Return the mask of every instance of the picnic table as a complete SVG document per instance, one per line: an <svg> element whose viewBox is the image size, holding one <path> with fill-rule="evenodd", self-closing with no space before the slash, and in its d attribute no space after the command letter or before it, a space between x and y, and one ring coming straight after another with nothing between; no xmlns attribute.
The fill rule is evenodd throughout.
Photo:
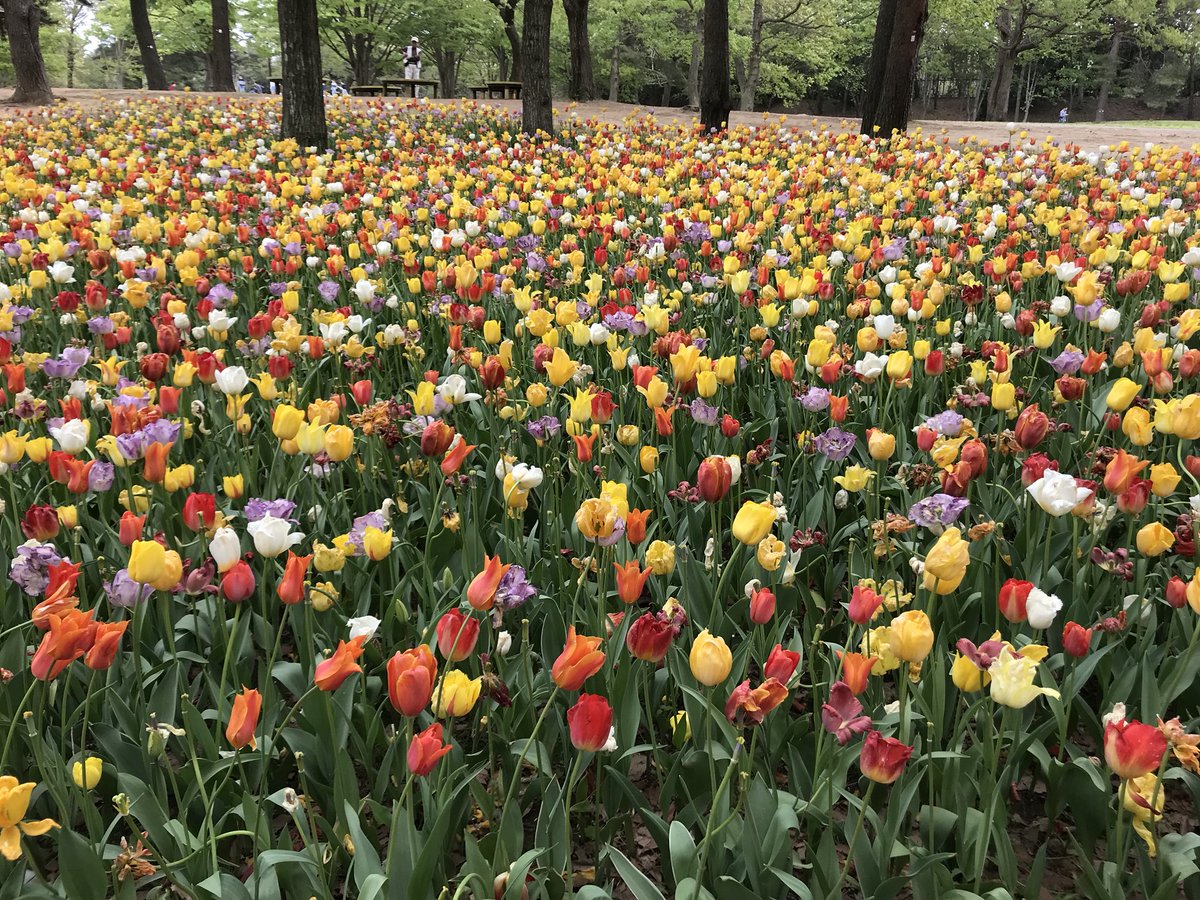
<svg viewBox="0 0 1200 900"><path fill-rule="evenodd" d="M370 96L368 97L381 96L384 94L384 87L381 85L353 85L350 89L351 94L356 97L361 96Z"/></svg>
<svg viewBox="0 0 1200 900"><path fill-rule="evenodd" d="M483 85L471 87L473 99L478 99L481 94L486 94L488 99L521 99L522 82L506 81L489 81Z"/></svg>
<svg viewBox="0 0 1200 900"><path fill-rule="evenodd" d="M438 81L427 79L390 78L380 78L380 84L383 89L384 96L391 94L397 96L408 96L415 99L419 88L427 87L431 90L434 97L438 97Z"/></svg>

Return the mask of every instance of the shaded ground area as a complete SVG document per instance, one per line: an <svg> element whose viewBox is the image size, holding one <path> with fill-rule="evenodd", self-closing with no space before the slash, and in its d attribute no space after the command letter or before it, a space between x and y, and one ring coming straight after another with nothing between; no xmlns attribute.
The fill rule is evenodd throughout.
<svg viewBox="0 0 1200 900"><path fill-rule="evenodd" d="M1087 149L1118 145L1122 142L1200 148L1200 128L1189 127L1190 123L1119 123L1098 125L1091 123L1032 123L1010 129L1006 123L916 119L911 126L934 136L943 136L949 140L972 139L990 143L1006 141L1013 135L1041 140L1049 136L1061 143L1075 144ZM595 101L583 104L562 102L555 104L557 120L561 127L573 116L613 124L648 115L660 123L688 125L698 120L698 114L691 110ZM801 128L825 127L840 131L854 131L858 121L844 118L738 112L732 114L734 125L747 125L774 122ZM174 98L184 96L180 93L86 89L59 89L55 92L63 102L77 104L86 109L99 109L116 101L151 97ZM197 93L192 95L239 102L278 102L278 98L265 95L245 94L238 95ZM0 116L38 114L37 108L0 106ZM477 103L516 111L520 110L520 101L489 100ZM338 102L406 104L412 101L395 98L382 99L347 99ZM470 105L476 101L459 100L454 102Z"/></svg>

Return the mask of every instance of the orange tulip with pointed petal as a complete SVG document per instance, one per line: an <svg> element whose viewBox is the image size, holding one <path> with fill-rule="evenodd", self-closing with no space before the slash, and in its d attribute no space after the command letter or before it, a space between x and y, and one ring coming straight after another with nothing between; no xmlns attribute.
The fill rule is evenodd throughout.
<svg viewBox="0 0 1200 900"><path fill-rule="evenodd" d="M302 601L305 595L304 584L307 571L313 555L298 556L289 550L284 574L277 588L277 594L283 603L287 605L295 605Z"/></svg>
<svg viewBox="0 0 1200 900"><path fill-rule="evenodd" d="M477 445L468 444L461 436L457 436L454 442L445 455L440 465L441 470L444 476L448 477L458 472L462 466L466 458L472 450L476 449Z"/></svg>
<svg viewBox="0 0 1200 900"><path fill-rule="evenodd" d="M637 558L623 564L613 563L616 574L617 591L620 599L627 604L635 602L640 596L649 577L652 573L651 569L641 570Z"/></svg>
<svg viewBox="0 0 1200 900"><path fill-rule="evenodd" d="M362 654L367 637L361 636L350 641L341 641L333 655L317 665L314 675L314 685L323 691L334 691L350 676L362 670L357 661Z"/></svg>
<svg viewBox="0 0 1200 900"><path fill-rule="evenodd" d="M554 683L564 690L578 690L589 677L599 671L604 662L605 656L604 652L598 649L602 638L576 634L575 626L569 626L564 649L552 666L551 673Z"/></svg>
<svg viewBox="0 0 1200 900"><path fill-rule="evenodd" d="M474 577L467 590L467 600L474 609L481 611L490 610L494 604L497 590L501 580L510 568L510 564L502 564L498 555L490 558L485 553L484 567L482 571Z"/></svg>
<svg viewBox="0 0 1200 900"><path fill-rule="evenodd" d="M1104 486L1110 493L1117 494L1124 493L1133 483L1138 474L1149 465L1149 460L1141 460L1121 449L1106 466L1104 480Z"/></svg>
<svg viewBox="0 0 1200 900"><path fill-rule="evenodd" d="M257 747L254 735L261 711L262 699L259 690L243 688L242 693L235 697L225 735L228 742L237 750L249 745L252 750Z"/></svg>

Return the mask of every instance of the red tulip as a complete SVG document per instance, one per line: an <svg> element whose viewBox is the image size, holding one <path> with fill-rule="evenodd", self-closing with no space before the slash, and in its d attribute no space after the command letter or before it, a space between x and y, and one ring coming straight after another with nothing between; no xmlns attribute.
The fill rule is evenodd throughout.
<svg viewBox="0 0 1200 900"><path fill-rule="evenodd" d="M1166 738L1158 728L1136 721L1130 721L1120 718L1106 722L1104 734L1104 751L1107 764L1118 776L1124 779L1140 777L1156 770L1167 748Z"/></svg>
<svg viewBox="0 0 1200 900"><path fill-rule="evenodd" d="M413 737L407 753L407 763L409 771L414 775L424 777L431 772L439 760L451 751L451 745L443 742L443 727L441 723L435 723Z"/></svg>
<svg viewBox="0 0 1200 900"><path fill-rule="evenodd" d="M1172 608L1179 609L1183 608L1187 602L1186 594L1187 588L1187 582L1178 576L1173 576L1168 582L1165 592L1165 598L1167 602Z"/></svg>
<svg viewBox="0 0 1200 900"><path fill-rule="evenodd" d="M998 599L999 608L1002 615L1009 621L1015 623L1026 621L1027 617L1027 611L1026 606L1029 595L1034 586L1031 582L1009 578L1001 587Z"/></svg>
<svg viewBox="0 0 1200 900"><path fill-rule="evenodd" d="M763 668L763 674L765 678L773 678L786 685L792 677L801 660L798 652L783 649L780 644L776 644L770 652Z"/></svg>
<svg viewBox="0 0 1200 900"><path fill-rule="evenodd" d="M750 599L749 615L752 622L757 625L763 625L770 621L776 611L776 596L769 588L763 587L754 591Z"/></svg>
<svg viewBox="0 0 1200 900"><path fill-rule="evenodd" d="M1066 652L1073 657L1081 658L1089 654L1092 636L1092 629L1084 627L1071 620L1065 625L1063 633L1063 645Z"/></svg>
<svg viewBox="0 0 1200 900"><path fill-rule="evenodd" d="M904 744L897 739L885 737L878 731L872 730L867 734L860 756L860 769L865 776L876 783L885 784L892 784L898 779L913 751L912 747Z"/></svg>
<svg viewBox="0 0 1200 900"><path fill-rule="evenodd" d="M444 658L453 662L461 661L469 657L474 650L479 634L479 621L455 608L443 615L436 626L438 647Z"/></svg>
<svg viewBox="0 0 1200 900"><path fill-rule="evenodd" d="M613 711L608 701L600 695L581 694L577 703L567 711L567 720L572 744L576 749L593 752L601 750L607 743L612 725Z"/></svg>
<svg viewBox="0 0 1200 900"><path fill-rule="evenodd" d="M1041 478L1047 470L1059 471L1059 465L1056 460L1052 460L1044 454L1038 453L1027 457L1022 464L1021 479L1023 486L1028 487Z"/></svg>
<svg viewBox="0 0 1200 900"><path fill-rule="evenodd" d="M229 601L233 603L239 603L253 595L256 584L255 577L251 568L245 560L239 560L222 576L220 586L222 595Z"/></svg>
<svg viewBox="0 0 1200 900"><path fill-rule="evenodd" d="M446 452L455 436L455 429L442 420L436 420L426 425L422 432L420 443L421 453L428 457L440 456Z"/></svg>
<svg viewBox="0 0 1200 900"><path fill-rule="evenodd" d="M883 603L883 597L873 590L857 584L853 589L849 609L849 617L856 624L863 625L870 622Z"/></svg>
<svg viewBox="0 0 1200 900"><path fill-rule="evenodd" d="M48 505L31 505L26 511L20 525L26 538L44 542L52 540L59 533L60 525L57 511L55 507Z"/></svg>
<svg viewBox="0 0 1200 900"><path fill-rule="evenodd" d="M443 475L447 477L457 473L461 468L466 458L477 445L470 445L459 435L446 453L440 466Z"/></svg>
<svg viewBox="0 0 1200 900"><path fill-rule="evenodd" d="M185 501L182 516L185 526L195 533L210 528L215 520L216 509L214 495L210 493L190 493Z"/></svg>
<svg viewBox="0 0 1200 900"><path fill-rule="evenodd" d="M626 636L626 646L635 658L657 664L663 661L673 640L681 629L678 624L661 612L647 612L633 622Z"/></svg>
<svg viewBox="0 0 1200 900"><path fill-rule="evenodd" d="M715 503L723 499L730 489L732 481L732 470L730 464L726 458L717 456L710 456L701 462L697 477L698 487L701 498L706 502Z"/></svg>

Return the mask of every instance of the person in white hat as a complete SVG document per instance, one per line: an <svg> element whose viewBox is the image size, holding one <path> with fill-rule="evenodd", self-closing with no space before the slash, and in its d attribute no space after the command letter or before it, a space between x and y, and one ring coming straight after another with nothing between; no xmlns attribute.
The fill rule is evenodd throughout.
<svg viewBox="0 0 1200 900"><path fill-rule="evenodd" d="M418 36L413 36L410 43L405 49L405 65L404 74L406 79L419 79L421 70L421 49Z"/></svg>

